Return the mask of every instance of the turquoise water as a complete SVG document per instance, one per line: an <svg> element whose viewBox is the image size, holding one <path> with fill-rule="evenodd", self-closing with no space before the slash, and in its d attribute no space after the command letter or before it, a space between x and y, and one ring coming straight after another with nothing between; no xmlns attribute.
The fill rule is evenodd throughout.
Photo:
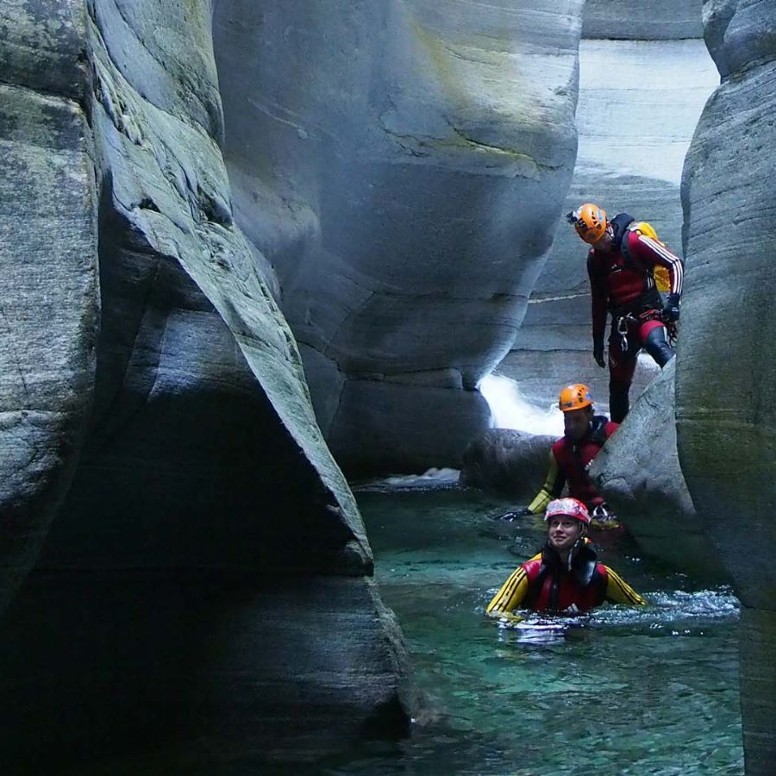
<svg viewBox="0 0 776 776"><path fill-rule="evenodd" d="M415 679L424 696L410 739L395 745L372 746L342 762L321 765L320 774L463 774L533 776L565 774L743 774L737 643L738 601L728 589L703 589L689 577L663 569L655 561L643 557L628 535L602 534L601 560L619 571L651 604L639 610L607 605L565 627L508 629L483 616L484 607L515 566L540 548L544 524L535 517L508 524L491 519L511 505L475 492L450 487L403 490L394 486L356 489L376 560L376 576L383 599L398 615L414 665Z"/></svg>

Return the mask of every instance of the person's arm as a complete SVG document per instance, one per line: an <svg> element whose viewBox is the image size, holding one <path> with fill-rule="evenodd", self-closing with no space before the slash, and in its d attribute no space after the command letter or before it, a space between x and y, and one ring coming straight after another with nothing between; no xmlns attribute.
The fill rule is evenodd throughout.
<svg viewBox="0 0 776 776"><path fill-rule="evenodd" d="M528 592L528 576L525 568L522 564L513 572L490 602L486 609L486 614L491 617L509 619L513 610L520 607Z"/></svg>
<svg viewBox="0 0 776 776"><path fill-rule="evenodd" d="M608 298L608 291L605 278L600 271L600 262L597 262L595 253L592 249L587 256L587 269L591 292L591 305L592 327L594 357L599 366L605 367L604 352L604 341L606 325Z"/></svg>
<svg viewBox="0 0 776 776"><path fill-rule="evenodd" d="M615 603L621 603L633 605L646 605L646 600L640 595L612 569L606 565L607 577L607 584L605 596L608 601Z"/></svg>
<svg viewBox="0 0 776 776"><path fill-rule="evenodd" d="M663 243L637 231L628 232L628 246L631 252L644 266L651 267L657 265L667 268L670 280L670 293L680 297L683 289L683 266L680 258L676 255Z"/></svg>
<svg viewBox="0 0 776 776"><path fill-rule="evenodd" d="M548 472L544 484L532 501L528 504L527 509L532 514L542 514L551 500L557 498L561 495L566 478L558 465L557 460L551 449Z"/></svg>

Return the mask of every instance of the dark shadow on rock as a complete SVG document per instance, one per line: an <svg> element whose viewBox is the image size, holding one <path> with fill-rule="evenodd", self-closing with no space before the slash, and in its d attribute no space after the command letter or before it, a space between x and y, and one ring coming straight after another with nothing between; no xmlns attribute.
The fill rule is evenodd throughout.
<svg viewBox="0 0 776 776"><path fill-rule="evenodd" d="M373 596L360 578L271 578L259 576L150 571L146 572L34 572L10 608L0 640L0 761L5 775L113 772L124 760L167 763L160 773L191 773L188 767L211 765L210 773L240 772L239 762L311 761L367 738L400 738L408 733L406 712L393 692L374 694L378 686L393 685L396 654L375 621ZM329 628L333 612L349 612L339 631ZM101 772L96 763L114 764Z"/></svg>

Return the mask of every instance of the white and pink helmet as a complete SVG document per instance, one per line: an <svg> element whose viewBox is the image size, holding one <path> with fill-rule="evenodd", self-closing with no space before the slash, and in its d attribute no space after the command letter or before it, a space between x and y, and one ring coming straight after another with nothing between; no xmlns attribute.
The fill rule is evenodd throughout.
<svg viewBox="0 0 776 776"><path fill-rule="evenodd" d="M547 522L552 516L567 516L578 520L587 525L591 523L591 518L587 509L583 503L577 499L569 497L554 500L549 503L546 509L544 518Z"/></svg>

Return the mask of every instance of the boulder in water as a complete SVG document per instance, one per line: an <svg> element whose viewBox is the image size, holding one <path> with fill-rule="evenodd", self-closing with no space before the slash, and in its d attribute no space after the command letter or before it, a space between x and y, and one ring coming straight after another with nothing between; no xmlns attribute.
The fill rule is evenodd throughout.
<svg viewBox="0 0 776 776"><path fill-rule="evenodd" d="M545 435L538 435L513 429L495 428L489 430L472 441L465 451L459 479L460 484L516 498L531 499L541 486L547 471L549 451L556 437Z"/></svg>

